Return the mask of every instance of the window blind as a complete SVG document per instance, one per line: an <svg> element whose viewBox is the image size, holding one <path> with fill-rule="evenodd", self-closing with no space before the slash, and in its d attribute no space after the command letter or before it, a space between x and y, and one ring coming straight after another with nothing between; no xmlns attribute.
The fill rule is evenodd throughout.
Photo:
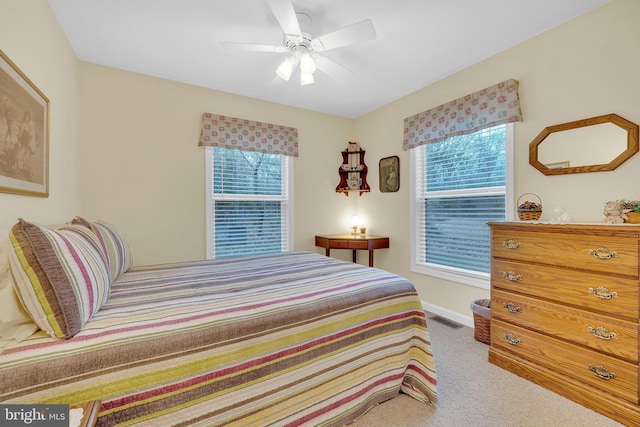
<svg viewBox="0 0 640 427"><path fill-rule="evenodd" d="M208 235L211 258L226 258L246 255L288 251L290 214L289 193L289 158L278 154L271 154L213 147L209 149L211 166L210 199Z"/></svg>
<svg viewBox="0 0 640 427"><path fill-rule="evenodd" d="M501 125L471 134L451 137L442 141L419 146L414 149L414 191L416 262L420 264L442 266L484 273L489 273L489 230L486 221L503 221L505 216L506 142L505 126Z"/></svg>

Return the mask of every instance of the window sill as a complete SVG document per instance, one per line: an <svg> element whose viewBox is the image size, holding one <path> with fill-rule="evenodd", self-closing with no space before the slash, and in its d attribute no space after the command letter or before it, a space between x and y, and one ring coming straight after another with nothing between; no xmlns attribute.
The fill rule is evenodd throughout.
<svg viewBox="0 0 640 427"><path fill-rule="evenodd" d="M414 263L411 268L411 271L416 273L434 277L475 287L488 290L490 289L490 273L485 273L475 272L468 270L460 269L427 263L419 264Z"/></svg>

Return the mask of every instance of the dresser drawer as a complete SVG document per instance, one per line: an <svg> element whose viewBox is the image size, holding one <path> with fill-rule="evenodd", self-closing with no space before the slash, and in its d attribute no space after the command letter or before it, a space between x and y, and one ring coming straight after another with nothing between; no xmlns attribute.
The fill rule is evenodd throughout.
<svg viewBox="0 0 640 427"><path fill-rule="evenodd" d="M565 306L521 295L493 289L491 297L491 319L501 320L530 328L566 340L581 344L596 350L620 357L632 362L638 362L638 324L628 321Z"/></svg>
<svg viewBox="0 0 640 427"><path fill-rule="evenodd" d="M507 351L558 372L559 380L564 376L568 376L634 403L638 404L638 369L637 365L565 342L545 336L529 330L507 323L496 320L491 322L491 346L502 348Z"/></svg>
<svg viewBox="0 0 640 427"><path fill-rule="evenodd" d="M617 275L623 275L638 278L638 237L632 237L580 234L567 234L549 233L541 231L527 231L493 230L491 252L493 257L544 264Z"/></svg>
<svg viewBox="0 0 640 427"><path fill-rule="evenodd" d="M636 322L639 318L639 308L640 294L639 285L637 280L622 277L582 272L569 271L565 269L494 259L491 268L491 278L492 286L510 291L526 294L582 308L601 312L613 316L620 316Z"/></svg>

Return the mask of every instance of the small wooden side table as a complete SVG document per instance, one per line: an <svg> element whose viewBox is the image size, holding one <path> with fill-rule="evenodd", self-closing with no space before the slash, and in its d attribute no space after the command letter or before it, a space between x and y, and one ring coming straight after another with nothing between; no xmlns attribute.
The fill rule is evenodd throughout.
<svg viewBox="0 0 640 427"><path fill-rule="evenodd" d="M365 234L349 234L331 235L315 235L315 244L316 246L325 248L325 255L330 256L330 249L351 249L353 252L353 263L357 262L356 250L369 250L369 267L373 267L374 263L374 250L379 249L389 248L389 239L388 237Z"/></svg>

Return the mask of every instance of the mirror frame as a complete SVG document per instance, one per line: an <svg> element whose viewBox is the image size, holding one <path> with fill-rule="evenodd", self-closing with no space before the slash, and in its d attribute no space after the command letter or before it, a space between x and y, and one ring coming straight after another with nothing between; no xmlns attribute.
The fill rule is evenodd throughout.
<svg viewBox="0 0 640 427"><path fill-rule="evenodd" d="M545 175L555 175L594 172L610 171L615 169L639 151L639 129L638 125L623 118L615 114L610 114L576 121L547 127L529 144L529 164ZM583 127L595 125L605 123L611 123L627 131L627 149L607 164L588 165L575 167L556 168L552 169L549 168L538 160L538 147L550 134Z"/></svg>

